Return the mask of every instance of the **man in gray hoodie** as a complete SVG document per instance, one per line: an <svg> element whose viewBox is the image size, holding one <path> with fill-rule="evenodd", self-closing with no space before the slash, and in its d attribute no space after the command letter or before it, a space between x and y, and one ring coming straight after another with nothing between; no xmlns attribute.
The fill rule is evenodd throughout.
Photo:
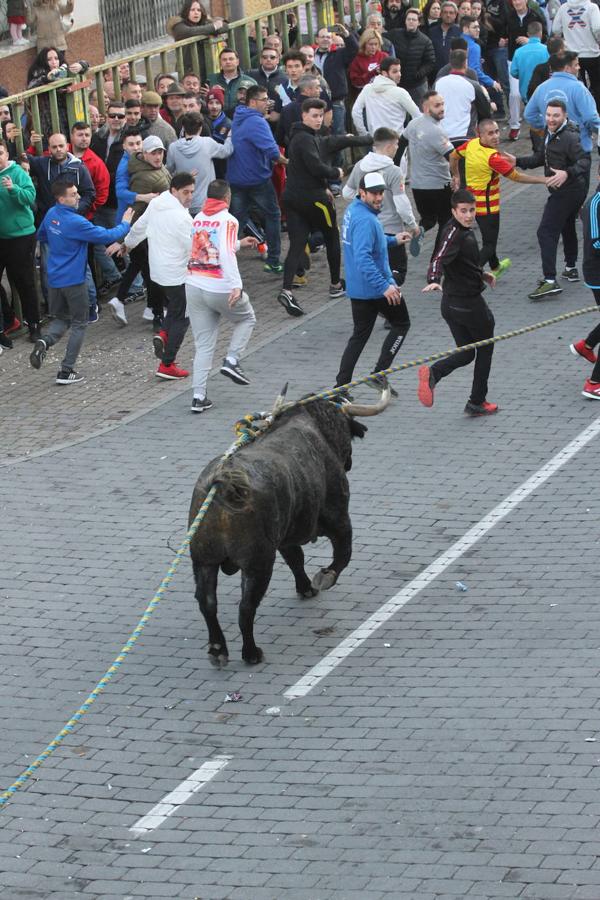
<svg viewBox="0 0 600 900"><path fill-rule="evenodd" d="M166 164L170 173L187 172L195 177L195 188L190 211L193 216L201 209L206 199L208 186L215 178L215 172L212 160L216 158L222 159L232 155L233 147L230 141L220 144L212 138L198 136L202 126L202 116L198 113L186 113L182 118L184 137L177 140L170 145L168 149Z"/></svg>
<svg viewBox="0 0 600 900"><path fill-rule="evenodd" d="M358 193L359 181L366 172L378 172L383 178L386 187L379 219L386 235L393 235L403 231L408 231L412 234L411 251L414 256L418 255L423 232L417 224L410 202L404 188L404 179L400 168L394 164L394 158L398 150L399 134L386 126L375 129L373 150L366 155L354 168L343 190L343 199L352 200ZM389 262L396 284L403 285L407 270L407 258L405 244L388 246Z"/></svg>

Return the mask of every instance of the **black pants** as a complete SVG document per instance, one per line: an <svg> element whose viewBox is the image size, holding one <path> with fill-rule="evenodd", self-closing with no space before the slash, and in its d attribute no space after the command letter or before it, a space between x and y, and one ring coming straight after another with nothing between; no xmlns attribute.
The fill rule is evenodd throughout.
<svg viewBox="0 0 600 900"><path fill-rule="evenodd" d="M593 96L597 107L600 103L600 57L595 57L587 58L580 55L579 60L580 68L579 77L585 84L586 74L589 81L589 89Z"/></svg>
<svg viewBox="0 0 600 900"><path fill-rule="evenodd" d="M585 343L589 346L593 348L600 344L600 324L598 324L588 335L585 339ZM600 383L600 356L594 367L590 379L596 383ZM594 298L597 305L600 307L600 289L593 289Z"/></svg>
<svg viewBox="0 0 600 900"><path fill-rule="evenodd" d="M476 220L480 230L482 239L482 246L480 252L479 264L483 267L488 263L491 269L497 269L499 262L497 255L497 243L499 235L500 219L499 213L477 216Z"/></svg>
<svg viewBox="0 0 600 900"><path fill-rule="evenodd" d="M442 316L447 323L457 345L460 346L493 337L495 323L493 315L482 296L453 298L447 297L444 293L442 297L441 308ZM488 380L493 352L493 344L483 348L461 352L432 364L431 371L436 383L458 368L468 365L475 360L474 373L470 401L479 406L487 398Z"/></svg>
<svg viewBox="0 0 600 900"><path fill-rule="evenodd" d="M287 217L289 248L284 264L284 272L283 289L291 290L294 276L303 263L306 243L311 232L318 231L322 233L327 255L331 284L338 284L340 279L341 257L340 241L335 208L328 199L312 199L300 200L284 192L282 199Z"/></svg>
<svg viewBox="0 0 600 900"><path fill-rule="evenodd" d="M401 346L410 327L410 320L406 304L403 297L399 305L390 305L384 297L367 300L351 300L351 306L354 329L342 356L340 367L336 380L336 387L351 382L356 364L370 336L379 313L389 322L391 327L384 340L374 372L389 368Z"/></svg>
<svg viewBox="0 0 600 900"><path fill-rule="evenodd" d="M421 226L427 231L431 229L437 224L438 229L433 253L437 248L442 230L451 217L450 199L452 194L450 184L438 189L423 189L413 188L413 196L419 213Z"/></svg>
<svg viewBox="0 0 600 900"><path fill-rule="evenodd" d="M407 273L408 264L405 244L399 245L397 244L388 246L388 257L391 270L396 284L400 286L404 283Z"/></svg>
<svg viewBox="0 0 600 900"><path fill-rule="evenodd" d="M578 249L578 243L575 225L577 216L586 196L587 192L583 187L575 187L561 188L550 194L544 208L541 221L537 231L537 237L541 252L543 276L547 279L556 279L556 259L559 239L562 235L565 261L566 267L574 267L577 261Z"/></svg>
<svg viewBox="0 0 600 900"><path fill-rule="evenodd" d="M167 313L162 327L168 336L163 355L163 364L169 365L174 362L184 338L190 321L186 316L186 302L185 285L176 285L172 286L160 286L167 300Z"/></svg>
<svg viewBox="0 0 600 900"><path fill-rule="evenodd" d="M31 326L39 324L40 318L39 300L35 283L35 257L36 237L35 232L30 235L12 238L0 239L0 279L5 269L9 278L14 285L20 297L23 315L27 322ZM8 310L4 310L5 325L10 325L14 317L9 317Z"/></svg>
<svg viewBox="0 0 600 900"><path fill-rule="evenodd" d="M125 297L136 274L140 271L146 286L148 297L148 306L151 308L155 318L162 318L166 299L161 287L151 280L150 274L148 256L148 246L146 239L130 251L130 259L134 269L134 274L128 284L124 275L117 295L119 299L123 300L123 285L126 284Z"/></svg>

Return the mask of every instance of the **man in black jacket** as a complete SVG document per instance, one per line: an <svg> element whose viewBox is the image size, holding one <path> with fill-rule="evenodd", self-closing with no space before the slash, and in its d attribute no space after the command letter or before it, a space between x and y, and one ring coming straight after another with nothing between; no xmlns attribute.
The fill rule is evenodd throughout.
<svg viewBox="0 0 600 900"><path fill-rule="evenodd" d="M325 243L330 276L329 296L333 299L344 295L344 286L340 279L341 254L335 207L328 182L340 180L344 171L326 161L327 155L332 154L346 146L364 142L364 138L352 136L320 136L326 104L318 98L303 100L302 109L302 122L292 124L288 149L288 161L286 186L282 199L286 212L290 246L284 265L284 276L283 287L277 299L291 316L299 316L304 313L292 294L292 284L297 271L301 266L307 240L311 232L321 231Z"/></svg>
<svg viewBox="0 0 600 900"><path fill-rule="evenodd" d="M427 90L427 78L435 71L436 65L435 52L431 40L419 30L419 14L417 10L410 9L406 12L404 29L394 29L385 34L394 45L396 57L401 61L401 77L400 86L406 89L416 104L420 107L421 102Z"/></svg>
<svg viewBox="0 0 600 900"><path fill-rule="evenodd" d="M314 63L329 86L333 108L332 130L334 134L345 134L345 99L348 93L347 69L358 52L358 41L355 35L347 30L343 25L335 26L344 41L344 48L336 49L332 46L333 36L326 25L318 30L316 39L317 43L315 54Z"/></svg>
<svg viewBox="0 0 600 900"><path fill-rule="evenodd" d="M547 184L549 194L537 232L537 236L542 258L543 279L528 297L533 300L540 300L561 293L562 289L556 279L556 259L559 239L562 235L565 260L565 268L561 275L568 281L580 281L577 269L578 242L575 225L577 216L587 194L591 163L590 154L582 150L578 127L568 122L566 104L561 98L549 100L546 110L546 125L543 142L540 148L528 157L518 157L515 164L520 168L529 169L544 165L545 175L549 177Z"/></svg>
<svg viewBox="0 0 600 900"><path fill-rule="evenodd" d="M458 347L493 337L495 319L481 294L487 285L495 286L495 277L491 272L483 272L479 262L480 251L472 229L475 223L476 206L474 197L469 191L462 189L451 195L452 217L445 228L437 250L432 258L427 277L428 283L422 292L442 291L441 314L448 325ZM466 350L435 362L432 366L422 365L419 370L418 398L425 407L432 407L434 400L434 390L437 383L456 369L475 362L471 395L465 407L465 413L473 417L497 413L498 405L487 401L488 379L493 353L493 344L474 350Z"/></svg>

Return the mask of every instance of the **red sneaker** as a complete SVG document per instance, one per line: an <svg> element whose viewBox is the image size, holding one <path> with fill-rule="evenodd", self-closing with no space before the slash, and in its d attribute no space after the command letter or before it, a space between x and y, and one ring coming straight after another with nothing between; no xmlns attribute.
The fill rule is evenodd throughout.
<svg viewBox="0 0 600 900"><path fill-rule="evenodd" d="M7 327L4 328L4 335L8 335L17 331L21 326L21 321L15 316L12 323Z"/></svg>
<svg viewBox="0 0 600 900"><path fill-rule="evenodd" d="M187 377L190 375L189 371L179 368L175 362L167 365L163 362L161 362L156 372L157 377L167 380L175 380Z"/></svg>
<svg viewBox="0 0 600 900"><path fill-rule="evenodd" d="M419 368L418 374L419 380L417 393L419 401L426 407L432 407L434 402L434 392L435 382L432 376L430 366L424 365Z"/></svg>
<svg viewBox="0 0 600 900"><path fill-rule="evenodd" d="M470 416L475 417L495 414L498 410L498 405L496 404L485 401L481 404L475 404L468 400L464 412Z"/></svg>
<svg viewBox="0 0 600 900"><path fill-rule="evenodd" d="M519 139L520 133L520 129L516 128L514 129L510 129L508 137L510 141L516 141Z"/></svg>
<svg viewBox="0 0 600 900"><path fill-rule="evenodd" d="M153 347L155 356L160 360L164 359L163 358L164 350L168 339L168 335L164 330L160 330L159 332L153 335Z"/></svg>
<svg viewBox="0 0 600 900"><path fill-rule="evenodd" d="M593 350L586 346L584 339L570 345L570 349L573 354L581 356L589 362L593 364L597 363L597 357Z"/></svg>
<svg viewBox="0 0 600 900"><path fill-rule="evenodd" d="M585 383L582 392L582 396L586 397L590 399L596 399L600 400L600 383L593 383L588 379Z"/></svg>

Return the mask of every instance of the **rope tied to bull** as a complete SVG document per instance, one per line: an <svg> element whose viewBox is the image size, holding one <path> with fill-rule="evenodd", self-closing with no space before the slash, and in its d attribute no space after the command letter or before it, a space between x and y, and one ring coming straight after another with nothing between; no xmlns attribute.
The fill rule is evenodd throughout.
<svg viewBox="0 0 600 900"><path fill-rule="evenodd" d="M320 399L334 400L338 395L363 384L377 383L381 378L450 356L465 350L475 349L523 335L574 317L593 312L599 312L600 308L594 305L558 315L541 322L519 328L491 338L454 348L393 366L388 369L366 375L352 381L345 385L311 394L297 401L285 402L287 383L278 396L271 411L251 413L236 422L234 426L236 439L222 456L224 462L245 446L260 437L282 413L297 406L303 406ZM83 703L31 764L0 795L0 810L4 809L17 791L25 785L81 721L121 667L136 644L164 596L183 557L209 509L217 492L218 485L213 483L186 534L155 594L117 656Z"/></svg>

